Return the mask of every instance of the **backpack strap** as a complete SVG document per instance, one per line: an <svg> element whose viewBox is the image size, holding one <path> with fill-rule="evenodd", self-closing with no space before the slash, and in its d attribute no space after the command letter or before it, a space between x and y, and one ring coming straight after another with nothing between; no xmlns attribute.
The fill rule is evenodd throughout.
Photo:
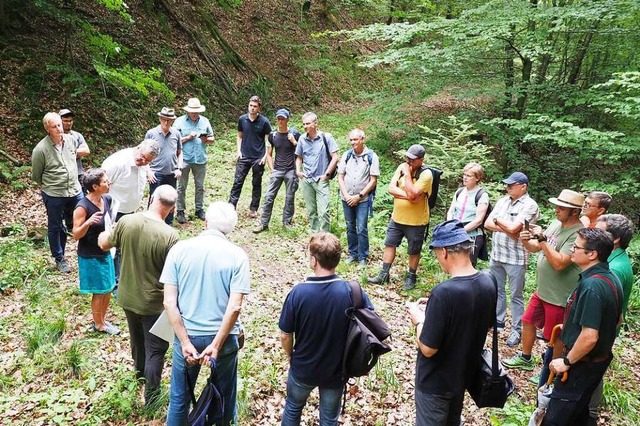
<svg viewBox="0 0 640 426"><path fill-rule="evenodd" d="M351 298L354 309L363 309L364 305L362 292L362 288L357 281L347 281L348 285L351 291Z"/></svg>
<svg viewBox="0 0 640 426"><path fill-rule="evenodd" d="M605 281L613 291L615 299L616 299L617 311L618 315L620 315L622 310L617 289L610 279L600 274L596 274L591 277L595 278L599 278Z"/></svg>

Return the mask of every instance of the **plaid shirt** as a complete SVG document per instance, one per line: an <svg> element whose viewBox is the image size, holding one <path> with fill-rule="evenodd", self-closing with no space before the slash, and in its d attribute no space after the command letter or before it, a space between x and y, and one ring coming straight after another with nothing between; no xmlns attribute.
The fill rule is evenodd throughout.
<svg viewBox="0 0 640 426"><path fill-rule="evenodd" d="M499 218L511 222L517 222L523 224L526 219L531 223L535 223L539 215L538 204L527 194L525 194L514 202L508 195L498 200L489 217L490 219ZM505 232L495 231L492 237L492 251L491 256L492 260L508 264L517 265L525 265L528 258L528 254L519 240L515 240Z"/></svg>

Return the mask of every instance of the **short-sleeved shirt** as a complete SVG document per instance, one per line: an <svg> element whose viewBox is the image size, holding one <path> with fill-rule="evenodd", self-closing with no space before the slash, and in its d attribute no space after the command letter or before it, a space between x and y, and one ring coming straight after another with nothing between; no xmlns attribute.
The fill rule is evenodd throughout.
<svg viewBox="0 0 640 426"><path fill-rule="evenodd" d="M182 146L180 134L176 128L170 127L169 132L165 135L162 130L160 124L158 126L147 131L144 139L152 139L156 141L160 149L159 153L149 165L150 169L155 173L166 175L173 174L173 171L178 168L178 150L182 150Z"/></svg>
<svg viewBox="0 0 640 426"><path fill-rule="evenodd" d="M488 217L488 221L497 218L512 223L524 224L525 220L529 221L532 224L537 221L539 214L539 209L537 203L527 194L525 194L516 200L512 200L508 195L499 199ZM498 231L492 232L492 248L491 259L495 261L513 265L523 265L527 264L528 254L520 240L514 239L504 232Z"/></svg>
<svg viewBox="0 0 640 426"><path fill-rule="evenodd" d="M306 385L333 388L341 388L344 383L341 378L342 370L342 358L350 321L344 311L352 306L349 284L336 275L321 277L310 277L304 282L294 286L285 299L279 321L279 327L282 332L294 335L294 345L290 368L294 375ZM374 309L365 293L364 304L370 309Z"/></svg>
<svg viewBox="0 0 640 426"><path fill-rule="evenodd" d="M126 148L111 155L103 162L102 167L105 171L111 182L110 189L110 196L119 202L118 212L126 214L134 212L139 206L144 195L148 166L138 167L135 163L135 148Z"/></svg>
<svg viewBox="0 0 640 426"><path fill-rule="evenodd" d="M412 182L417 189L425 193L425 197L417 203L413 203L406 199L394 198L394 208L392 214L393 221L399 224L413 226L429 224L430 214L427 195L431 193L433 177L430 170L424 169L422 173L418 176L412 176ZM399 171L400 165L391 179L397 179L397 185L401 190L405 190L404 178Z"/></svg>
<svg viewBox="0 0 640 426"><path fill-rule="evenodd" d="M338 151L338 146L332 135L324 132L318 131L316 137L311 139L306 132L301 135L296 146L295 155L302 158L303 166L303 172L308 180L317 182L325 173L331 161L331 157L327 155L327 150L325 147L325 139L330 155Z"/></svg>
<svg viewBox="0 0 640 426"><path fill-rule="evenodd" d="M495 310L497 297L495 285L488 273L478 272L472 275L454 277L437 285L431 294L426 307L424 324L419 338L422 343L430 348L439 350L432 356L427 358L418 350L416 370L416 388L425 394L442 395L448 392L460 395L474 378L488 331L495 321Z"/></svg>
<svg viewBox="0 0 640 426"><path fill-rule="evenodd" d="M75 142L76 148L76 152L81 145L86 145L86 141L82 134L76 131L72 130L71 129L70 134ZM78 176L84 174L84 170L82 160L81 158L77 157L76 160L78 172Z"/></svg>
<svg viewBox="0 0 640 426"><path fill-rule="evenodd" d="M634 277L630 259L626 251L621 248L616 248L610 255L608 259L609 268L618 278L622 286L624 295L623 310L623 314L626 316L627 307L634 281Z"/></svg>
<svg viewBox="0 0 640 426"><path fill-rule="evenodd" d="M372 176L380 176L379 160L378 156L370 149L365 147L362 153L358 155L351 149L343 154L338 165L337 173L344 174L344 180L345 186L349 195L358 195L369 183ZM363 197L359 203L368 202L368 197ZM340 191L340 195L343 201L345 200L344 196ZM369 161L370 157L371 163Z"/></svg>
<svg viewBox="0 0 640 426"><path fill-rule="evenodd" d="M206 144L201 141L200 135L205 134L208 136L213 136L213 130L209 121L206 117L199 115L197 120L194 123L186 114L177 118L172 127L178 130L182 138L183 137L189 136L192 131L197 133L197 136L192 140L182 143L182 147L183 161L188 164L205 164L207 160L206 151Z"/></svg>
<svg viewBox="0 0 640 426"><path fill-rule="evenodd" d="M567 298L577 285L580 271L579 267L572 263L561 271L557 271L548 261L541 250L538 255L537 272L538 296L544 301L551 304L564 307L566 304ZM566 228L561 226L561 222L554 220L544 233L548 240L549 245L562 254L571 255L578 231L584 227L581 222Z"/></svg>
<svg viewBox="0 0 640 426"><path fill-rule="evenodd" d="M232 243L221 233L215 230L206 230L196 237L178 242L169 252L160 279L162 284L177 286L178 294L178 307L188 334L196 336L216 334L219 330L226 311L231 293L249 294L250 290L250 273L248 256L240 247ZM238 334L240 324L236 322L230 334Z"/></svg>
<svg viewBox="0 0 640 426"><path fill-rule="evenodd" d="M300 133L294 129L289 129L288 133L283 133L277 130L270 133L268 139L268 141L275 150L274 170L285 171L295 170L295 151L296 147L289 141L288 136L291 132L296 141L300 138Z"/></svg>
<svg viewBox="0 0 640 426"><path fill-rule="evenodd" d="M243 157L252 160L263 158L266 152L265 138L272 130L269 120L261 114L259 114L255 121L251 121L248 114L245 114L239 117L237 130L243 134L241 145L241 152Z"/></svg>
<svg viewBox="0 0 640 426"><path fill-rule="evenodd" d="M99 248L98 243L98 235L105 230L105 216L109 216L112 224L115 221L110 217L111 201L111 197L108 195L102 195L103 204L102 217L98 223L94 223L90 225L86 233L78 242L78 247L77 252L78 256L85 258L99 258L104 257L106 253ZM85 211L87 220L94 214L101 210L87 198L83 197L77 204L75 208L83 208Z"/></svg>
<svg viewBox="0 0 640 426"><path fill-rule="evenodd" d="M124 216L119 220L108 239L110 244L121 249L121 268L118 295L118 303L125 309L140 315L153 315L160 314L163 309L164 288L159 280L169 249L178 242L178 231L163 222L147 217L142 212Z"/></svg>
<svg viewBox="0 0 640 426"><path fill-rule="evenodd" d="M606 262L601 262L580 273L580 280L577 287L570 296L567 306L569 310L566 316L561 339L569 349L573 347L583 327L591 328L598 330L598 340L595 346L587 355L591 357L600 357L608 355L611 351L616 335L616 327L618 320L623 289L617 277L610 271ZM607 278L615 288L615 293L609 284L604 279L593 275L600 275Z"/></svg>
<svg viewBox="0 0 640 426"><path fill-rule="evenodd" d="M477 206L475 201L477 194L482 188L477 187L470 191L465 187L462 187L457 195L455 193L452 203L453 207L452 218L458 220L464 224L474 221L477 217L478 205L489 205L489 197L486 191L482 193L478 201ZM480 226L468 232L470 237L474 237L482 233Z"/></svg>
<svg viewBox="0 0 640 426"><path fill-rule="evenodd" d="M47 195L53 197L74 197L81 192L81 188L78 178L75 143L70 135L63 135L63 142L60 149L58 149L48 135L37 144L32 153L32 180L42 185L42 191Z"/></svg>

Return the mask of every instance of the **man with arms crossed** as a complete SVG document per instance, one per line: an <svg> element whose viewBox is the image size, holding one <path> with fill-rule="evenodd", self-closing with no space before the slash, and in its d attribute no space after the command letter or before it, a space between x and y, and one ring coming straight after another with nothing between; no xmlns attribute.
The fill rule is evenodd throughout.
<svg viewBox="0 0 640 426"><path fill-rule="evenodd" d="M489 274L478 271L473 267L470 257L474 244L460 220L454 219L440 224L434 228L433 238L429 248L433 250L442 270L450 275L450 279L439 284L433 290L430 297L408 305L409 314L418 338L418 352L416 370L415 398L416 408L416 426L459 425L462 411L465 390L475 379L488 330L495 321L496 292L494 282Z"/></svg>

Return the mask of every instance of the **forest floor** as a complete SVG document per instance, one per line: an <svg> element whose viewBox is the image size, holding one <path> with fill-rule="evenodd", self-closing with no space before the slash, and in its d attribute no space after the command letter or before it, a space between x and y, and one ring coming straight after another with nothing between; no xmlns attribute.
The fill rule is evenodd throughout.
<svg viewBox="0 0 640 426"><path fill-rule="evenodd" d="M0 298L0 408L0 425L89 424L163 424L168 400L154 413L141 408L141 389L133 378L127 327L123 311L113 299L111 306L112 321L124 331L118 336L108 337L92 333L89 298L78 294L74 241L67 244L67 256L74 268L70 275L55 273L45 242L35 243L35 250L12 262L25 262L24 269L41 264L41 275L26 275ZM277 199L269 231L256 236L250 231L260 223L247 217L250 189L248 181L237 209L241 220L230 238L248 253L251 264L251 293L246 299L241 318L246 328L246 346L239 353L239 425L274 425L279 423L285 400L287 359L279 344L278 319L283 300L293 285L311 274L306 249L309 234L302 198L298 196L294 228L286 231L280 224L283 189ZM414 382L416 351L414 330L404 309L405 301L414 299L444 277L425 247L419 290L407 294L401 290L405 256L402 249L389 286L364 286L378 311L391 327L393 351L382 357L376 369L349 388L345 412L341 417L342 425L409 425L415 423ZM625 410L638 411L637 400L627 396L639 392L637 335L625 335L617 344L615 365L608 374L606 391L612 404L604 406L598 424L626 424ZM518 388L503 410L477 409L467 394L463 416L466 425L526 424L536 399L536 387L527 381L532 372L509 371ZM206 201L227 200L234 169L234 136L221 134L211 149L206 188ZM45 225L46 218L38 192L29 189L13 196L6 209L0 210L0 224L15 224L19 234ZM343 278L364 281L365 275L378 272L382 247L373 245L368 271L340 263L338 272ZM303 425L317 424L317 393L313 393L303 415ZM335 198L332 202L333 230L345 244L344 224ZM183 239L196 235L203 229L203 222L193 219L185 225L176 225ZM505 346L507 332L500 335L500 353L502 357L512 356L514 349ZM47 342L39 333L61 322L59 332ZM171 358L168 351L162 385L168 389ZM194 204L190 187L186 209ZM536 351L542 353L544 344L538 340ZM266 172L262 183L266 186L269 177ZM3 262L11 256L0 253ZM0 243L10 243L10 236Z"/></svg>

